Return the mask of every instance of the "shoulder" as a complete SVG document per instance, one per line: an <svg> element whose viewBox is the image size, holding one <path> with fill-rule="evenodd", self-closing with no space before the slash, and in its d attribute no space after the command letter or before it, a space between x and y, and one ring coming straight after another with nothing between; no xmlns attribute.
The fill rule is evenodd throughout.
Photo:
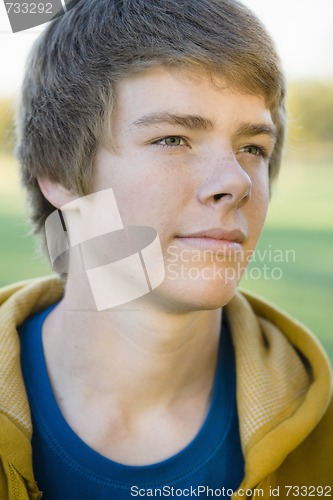
<svg viewBox="0 0 333 500"><path fill-rule="evenodd" d="M64 284L57 276L48 276L48 277L38 278L23 281L0 288L0 305L8 307L35 307L40 301L44 307L44 304L50 303L54 300L59 299L63 293L64 289Z"/></svg>

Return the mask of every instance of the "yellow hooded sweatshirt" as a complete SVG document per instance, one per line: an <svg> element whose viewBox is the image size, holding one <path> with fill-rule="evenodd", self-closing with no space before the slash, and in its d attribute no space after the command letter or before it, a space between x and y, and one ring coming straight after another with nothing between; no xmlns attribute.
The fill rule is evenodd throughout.
<svg viewBox="0 0 333 500"><path fill-rule="evenodd" d="M245 460L245 477L233 498L256 498L333 497L333 423L332 380L329 362L318 342L304 327L265 302L246 293L238 292L225 309L230 326L236 357L237 381L237 399L242 447ZM32 467L31 435L32 431L28 402L21 373L19 340L16 328L30 315L45 308L59 299L63 292L62 283L56 278L44 278L16 284L0 291L0 500L17 500L38 499L42 497L35 482Z"/></svg>

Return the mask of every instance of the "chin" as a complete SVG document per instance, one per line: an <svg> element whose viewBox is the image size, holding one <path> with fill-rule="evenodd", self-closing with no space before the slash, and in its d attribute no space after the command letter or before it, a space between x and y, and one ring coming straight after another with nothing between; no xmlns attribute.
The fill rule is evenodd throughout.
<svg viewBox="0 0 333 500"><path fill-rule="evenodd" d="M212 310L221 308L227 304L233 297L237 288L239 280L230 280L225 281L223 280L183 280L176 283L165 282L149 296L154 299L154 302L164 309L169 311L180 312L185 312L203 310Z"/></svg>

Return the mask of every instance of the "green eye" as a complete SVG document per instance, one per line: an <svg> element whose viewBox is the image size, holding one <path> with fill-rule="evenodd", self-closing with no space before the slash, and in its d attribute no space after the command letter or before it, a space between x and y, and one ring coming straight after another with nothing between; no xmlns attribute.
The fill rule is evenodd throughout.
<svg viewBox="0 0 333 500"><path fill-rule="evenodd" d="M248 146L244 148L245 152L247 152L251 154L258 155L260 152L258 147L254 146Z"/></svg>
<svg viewBox="0 0 333 500"><path fill-rule="evenodd" d="M261 147L254 145L247 145L249 146L245 146L240 150L243 152L251 154L251 155L260 156L264 158L266 157L266 151Z"/></svg>
<svg viewBox="0 0 333 500"><path fill-rule="evenodd" d="M181 138L178 136L171 136L164 139L165 144L169 146L179 146L181 143Z"/></svg>
<svg viewBox="0 0 333 500"><path fill-rule="evenodd" d="M155 142L155 144L156 144L163 147L177 147L186 146L186 141L180 136L168 136Z"/></svg>

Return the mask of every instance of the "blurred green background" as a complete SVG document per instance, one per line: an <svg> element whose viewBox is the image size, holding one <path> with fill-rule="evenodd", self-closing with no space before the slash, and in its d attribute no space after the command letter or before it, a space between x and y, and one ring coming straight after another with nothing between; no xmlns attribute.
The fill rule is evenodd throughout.
<svg viewBox="0 0 333 500"><path fill-rule="evenodd" d="M287 147L280 178L274 188L267 224L260 241L256 255L256 261L251 263L246 276L242 281L241 286L264 296L307 325L321 341L333 362L333 183L333 82L302 81L291 84L289 91L289 127ZM50 273L50 268L37 250L24 216L24 197L19 186L17 166L12 156L13 138L13 103L3 99L0 103L0 172L1 176L0 191L1 208L0 215L0 285L5 285L15 281Z"/></svg>

